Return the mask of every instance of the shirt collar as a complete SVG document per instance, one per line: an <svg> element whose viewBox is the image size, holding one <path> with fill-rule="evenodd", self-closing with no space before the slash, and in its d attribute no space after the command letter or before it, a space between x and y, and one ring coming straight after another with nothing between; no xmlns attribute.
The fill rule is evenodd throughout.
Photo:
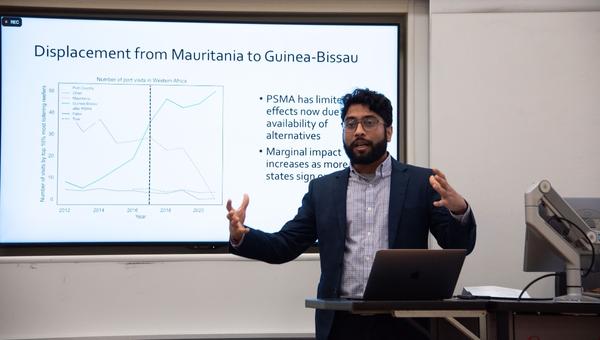
<svg viewBox="0 0 600 340"><path fill-rule="evenodd" d="M350 177L353 177L367 181L372 181L383 178L391 176L392 165L391 158L389 152L386 158L377 168L373 176L369 175L368 177L357 172L351 164L350 168Z"/></svg>

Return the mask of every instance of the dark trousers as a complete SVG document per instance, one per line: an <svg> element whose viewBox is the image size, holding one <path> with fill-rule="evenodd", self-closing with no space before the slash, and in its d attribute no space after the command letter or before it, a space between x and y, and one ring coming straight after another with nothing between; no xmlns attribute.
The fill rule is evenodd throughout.
<svg viewBox="0 0 600 340"><path fill-rule="evenodd" d="M345 312L336 312L330 335L328 340L424 340L429 339L430 319L416 319L396 318L388 314L368 315L358 315Z"/></svg>

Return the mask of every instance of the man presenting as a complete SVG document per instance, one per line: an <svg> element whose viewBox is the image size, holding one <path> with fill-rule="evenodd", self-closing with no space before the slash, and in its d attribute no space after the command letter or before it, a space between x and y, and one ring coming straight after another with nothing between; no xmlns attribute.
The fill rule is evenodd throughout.
<svg viewBox="0 0 600 340"><path fill-rule="evenodd" d="M422 168L398 162L387 153L387 144L392 138L392 105L384 95L367 89L358 89L342 98L343 145L351 164L349 168L312 180L295 217L284 225L279 232L267 233L243 225L250 198L245 194L239 209L234 209L230 199L227 203L231 248L231 253L271 263L281 263L293 260L318 240L320 256L321 273L317 298L334 298L346 295L362 295L376 250L391 248L427 248L429 231L443 248L462 248L471 253L475 244L476 226L473 214L465 199L449 185L444 174L440 170ZM419 331L405 320L386 315L363 316L340 312L316 310L316 340L335 339L411 339L423 337Z"/></svg>

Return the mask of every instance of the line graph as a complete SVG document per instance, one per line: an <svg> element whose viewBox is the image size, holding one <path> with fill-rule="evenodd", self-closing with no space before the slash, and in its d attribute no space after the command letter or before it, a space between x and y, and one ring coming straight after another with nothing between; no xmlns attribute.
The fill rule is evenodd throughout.
<svg viewBox="0 0 600 340"><path fill-rule="evenodd" d="M185 204L222 204L223 90L222 86L59 83L58 175L57 204L135 204L158 205Z"/></svg>

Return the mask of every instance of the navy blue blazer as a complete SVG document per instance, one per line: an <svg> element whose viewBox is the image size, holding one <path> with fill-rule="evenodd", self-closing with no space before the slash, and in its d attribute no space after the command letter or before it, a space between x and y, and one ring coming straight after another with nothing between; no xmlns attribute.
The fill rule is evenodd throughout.
<svg viewBox="0 0 600 340"><path fill-rule="evenodd" d="M317 292L317 298L332 298L339 297L346 235L346 195L349 178L349 168L312 180L295 217L284 225L280 231L273 233L267 233L251 228L238 248L229 247L231 252L238 255L270 263L282 263L295 259L318 240L320 257L321 274ZM467 223L462 225L452 217L446 207L438 208L433 205L434 201L439 200L439 194L435 192L429 183L429 177L433 172L429 169L404 164L392 159L392 168L388 230L389 248L427 248L429 231L435 237L439 245L444 248L464 248L470 253L474 248L476 236L476 225L472 212L467 218ZM330 331L334 315L333 311L316 310L316 340L326 340Z"/></svg>

